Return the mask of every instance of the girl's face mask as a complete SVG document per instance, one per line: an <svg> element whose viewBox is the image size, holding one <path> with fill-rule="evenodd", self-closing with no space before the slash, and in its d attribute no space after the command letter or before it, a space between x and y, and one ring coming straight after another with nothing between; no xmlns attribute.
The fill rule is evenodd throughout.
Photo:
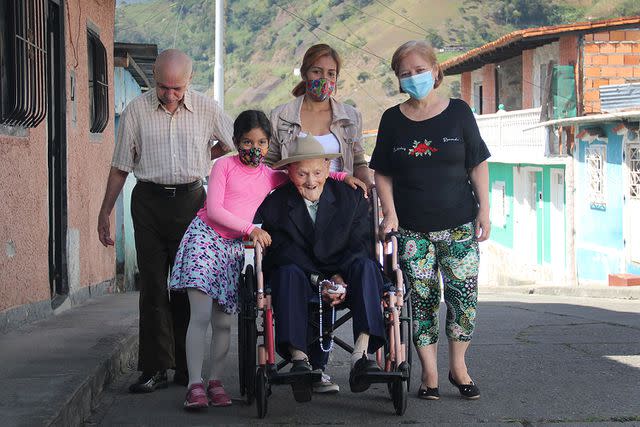
<svg viewBox="0 0 640 427"><path fill-rule="evenodd" d="M243 164L250 166L255 167L259 166L262 161L264 157L263 151L258 147L253 147L248 149L238 148L239 158Z"/></svg>
<svg viewBox="0 0 640 427"><path fill-rule="evenodd" d="M321 102L325 100L330 97L335 90L336 82L329 80L325 78L319 78L321 79L306 80L306 93L312 100Z"/></svg>

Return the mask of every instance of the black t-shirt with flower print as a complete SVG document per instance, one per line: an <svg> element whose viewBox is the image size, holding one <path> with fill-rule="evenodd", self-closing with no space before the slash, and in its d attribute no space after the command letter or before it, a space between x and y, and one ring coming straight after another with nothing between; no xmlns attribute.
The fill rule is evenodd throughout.
<svg viewBox="0 0 640 427"><path fill-rule="evenodd" d="M414 121L406 117L397 105L385 111L380 122L376 144L369 167L392 178L394 201L400 227L419 232L439 231L458 226L475 219L478 207L467 172L489 157L490 153L480 134L474 115L468 105L460 99L450 99L449 105L442 113L424 121Z"/></svg>

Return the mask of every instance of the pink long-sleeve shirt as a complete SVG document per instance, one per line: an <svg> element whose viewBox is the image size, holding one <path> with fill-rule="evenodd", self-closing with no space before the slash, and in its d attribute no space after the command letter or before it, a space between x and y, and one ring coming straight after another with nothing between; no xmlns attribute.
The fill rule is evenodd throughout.
<svg viewBox="0 0 640 427"><path fill-rule="evenodd" d="M274 189L288 181L288 176L286 172L272 169L262 163L256 168L245 165L240 161L238 155L218 159L212 167L209 179L206 201L202 209L198 211L197 216L223 237L229 239L240 238L251 233L254 227L252 222L256 211L266 196ZM343 172L331 172L330 177L339 180L344 180L348 173Z"/></svg>

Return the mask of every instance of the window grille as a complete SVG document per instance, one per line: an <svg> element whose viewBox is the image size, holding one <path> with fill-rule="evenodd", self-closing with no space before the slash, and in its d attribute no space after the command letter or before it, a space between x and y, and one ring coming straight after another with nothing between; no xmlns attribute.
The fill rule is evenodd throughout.
<svg viewBox="0 0 640 427"><path fill-rule="evenodd" d="M46 0L1 0L0 8L0 124L23 127L36 127L45 118L47 110L46 75Z"/></svg>
<svg viewBox="0 0 640 427"><path fill-rule="evenodd" d="M90 130L93 133L101 133L105 128L108 122L109 114L107 67L107 55L106 50L98 35L92 31L88 29L88 64L89 86Z"/></svg>
<svg viewBox="0 0 640 427"><path fill-rule="evenodd" d="M605 170L604 170L606 159L606 146L599 145L601 146L593 146L585 148L585 157L588 177L590 185L590 201L592 205L603 206L605 205Z"/></svg>
<svg viewBox="0 0 640 427"><path fill-rule="evenodd" d="M640 199L640 144L634 144L628 146L627 158L629 169L629 194L630 198L635 199Z"/></svg>

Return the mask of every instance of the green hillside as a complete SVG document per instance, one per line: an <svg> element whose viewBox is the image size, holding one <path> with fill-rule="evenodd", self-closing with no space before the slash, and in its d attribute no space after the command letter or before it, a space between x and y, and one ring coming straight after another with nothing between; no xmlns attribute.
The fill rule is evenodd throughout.
<svg viewBox="0 0 640 427"><path fill-rule="evenodd" d="M571 1L505 0L484 1L474 0L228 0L226 6L225 51L225 107L233 114L247 108L260 108L268 112L274 106L291 99L290 91L299 80L293 73L294 68L299 67L303 53L312 43L325 42L335 47L341 54L344 62L336 96L343 101L356 105L363 113L366 129L375 128L383 110L406 98L397 92L397 82L389 66L390 57L397 46L410 39L426 39L442 49L439 60L444 60L463 52L450 50L472 48L519 28L625 15L640 14L640 2L633 0L575 0ZM174 46L188 52L195 61L194 87L202 91L209 92L213 79L213 0L154 0L130 2L122 0L116 10L116 41L156 43L160 50ZM442 88L455 96L459 91L459 80L449 77Z"/></svg>

